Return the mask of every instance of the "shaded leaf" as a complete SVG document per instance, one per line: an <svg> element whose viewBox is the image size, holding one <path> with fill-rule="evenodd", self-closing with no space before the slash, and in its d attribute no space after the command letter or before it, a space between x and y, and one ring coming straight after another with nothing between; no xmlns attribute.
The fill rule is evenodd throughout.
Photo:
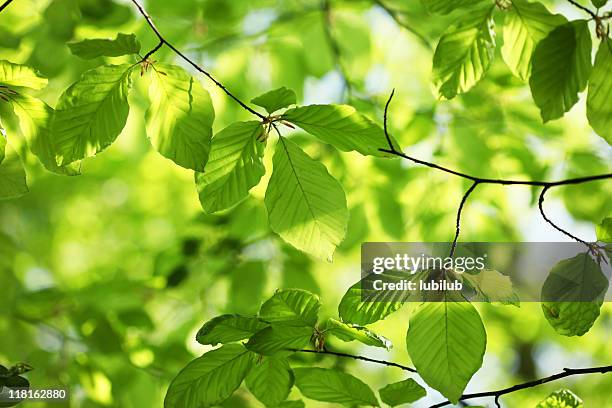
<svg viewBox="0 0 612 408"><path fill-rule="evenodd" d="M399 405L414 402L422 398L427 394L425 389L412 379L407 379L402 381L390 384L380 389L379 393L382 401L387 404L393 407Z"/></svg>
<svg viewBox="0 0 612 408"><path fill-rule="evenodd" d="M300 326L291 326L272 324L272 325L258 332L250 338L245 347L250 350L259 354L268 356L277 355L284 355L291 354L293 350L302 349L309 343L314 331L312 327Z"/></svg>
<svg viewBox="0 0 612 408"><path fill-rule="evenodd" d="M246 378L246 385L250 392L261 402L267 406L275 407L287 399L294 383L294 376L287 360L279 358L267 357L253 368Z"/></svg>
<svg viewBox="0 0 612 408"><path fill-rule="evenodd" d="M348 212L345 194L340 183L330 175L324 165L313 160L294 143L284 138L279 138L273 160L273 172L266 191L265 202L268 212L270 227L286 241L301 250L320 258L331 260L335 248L344 238L348 221Z"/></svg>
<svg viewBox="0 0 612 408"><path fill-rule="evenodd" d="M265 171L262 161L265 146L256 139L263 130L260 122L253 121L251 122L238 122L231 125L216 134L212 140L211 150L203 173L195 173L195 179L201 205L206 212L211 213L228 208L239 202L247 196L250 189L258 184Z"/></svg>
<svg viewBox="0 0 612 408"><path fill-rule="evenodd" d="M349 406L380 406L372 390L362 381L351 375L337 370L320 368L294 368L295 384L303 395L308 398L320 401L338 403Z"/></svg>
<svg viewBox="0 0 612 408"><path fill-rule="evenodd" d="M466 8L476 4L482 3L485 0L422 0L426 8L430 13L447 14L454 10L462 8Z"/></svg>
<svg viewBox="0 0 612 408"><path fill-rule="evenodd" d="M83 59L92 59L104 56L107 57L116 57L131 54L139 54L141 46L134 34L128 34L118 33L115 39L89 39L78 42L68 43L71 53Z"/></svg>
<svg viewBox="0 0 612 408"><path fill-rule="evenodd" d="M149 88L149 97L151 105L146 114L146 124L147 134L153 146L159 153L182 167L203 172L208 159L211 146L212 126L215 115L210 95L202 86L200 82L192 77L181 67L165 64L155 64L155 69L151 69L151 82Z"/></svg>
<svg viewBox="0 0 612 408"><path fill-rule="evenodd" d="M4 136L0 136L0 150L4 150L4 158L0 164L0 199L10 199L19 197L25 194L29 191L26 181L26 174L20 159L15 150L5 141Z"/></svg>
<svg viewBox="0 0 612 408"><path fill-rule="evenodd" d="M196 339L200 344L207 345L215 345L219 343L227 343L234 342L246 339L267 326L267 324L262 322L257 317L250 317L233 314L225 314L214 318L205 323L200 329L196 335Z"/></svg>
<svg viewBox="0 0 612 408"><path fill-rule="evenodd" d="M297 101L295 92L282 86L281 88L273 90L251 100L252 103L261 107L265 108L270 115L280 109L296 104Z"/></svg>
<svg viewBox="0 0 612 408"><path fill-rule="evenodd" d="M587 103L587 117L590 124L597 134L606 140L608 144L612 144L612 60L612 39L606 38L601 42L595 58L593 70L589 80Z"/></svg>
<svg viewBox="0 0 612 408"><path fill-rule="evenodd" d="M260 307L259 317L264 321L274 323L282 323L288 325L301 325L313 327L316 325L319 311L321 304L318 296L304 290L298 289L286 289L278 291Z"/></svg>

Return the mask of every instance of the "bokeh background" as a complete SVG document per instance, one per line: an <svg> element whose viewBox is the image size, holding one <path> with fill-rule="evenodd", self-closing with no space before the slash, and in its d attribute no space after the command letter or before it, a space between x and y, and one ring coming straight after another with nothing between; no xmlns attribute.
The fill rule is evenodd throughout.
<svg viewBox="0 0 612 408"><path fill-rule="evenodd" d="M190 359L208 350L194 341L196 329L210 318L223 313L253 313L276 288L300 287L320 294L324 316L334 316L341 296L359 277L359 248L362 241L447 241L452 239L457 204L468 186L463 180L397 160L368 159L355 153L343 153L296 132L292 136L313 157L323 162L346 190L351 216L348 235L331 263L315 260L287 246L268 229L263 199L266 180L243 203L223 213L207 216L200 208L192 174L153 152L144 132L146 82L134 74L128 125L112 147L83 163L83 176L63 177L46 172L25 148L15 120L0 102L0 109L11 144L17 148L27 169L30 193L19 199L0 202L0 364L28 363L36 369L27 375L35 388L61 387L71 390L70 407L160 407L169 381ZM144 4L162 33L189 56L203 65L245 101L275 87L286 86L297 92L299 103L350 103L380 124L384 103L392 88L397 89L389 124L394 135L412 155L480 176L532 179L552 179L609 172L612 150L587 125L583 100L562 119L543 126L527 86L514 78L498 57L487 77L469 93L450 101L436 101L430 87L432 46L456 16L430 16L418 1L384 0L333 0L328 4L306 0L148 0ZM17 0L0 15L0 58L31 65L50 79L50 86L38 95L53 107L60 93L97 61L83 61L71 55L65 42L90 38L113 38L117 32L136 33L146 51L156 44L155 38L128 1L94 0ZM611 364L612 305L605 304L599 319L587 334L579 338L559 337L547 323L537 303L523 303L520 308L478 304L489 338L483 367L470 382L467 392L502 387L572 367ZM525 187L479 186L465 209L461 239L468 241L563 241L567 239L543 221L534 206L538 191ZM594 225L612 213L612 187L608 181L551 189L545 204L552 219L586 240L595 240ZM567 385L585 400L585 407L612 407L612 376L594 375L569 379L503 397L504 407L532 407L554 390ZM349 343L331 343L330 348L410 364L404 341L412 304L372 327L395 343L391 352ZM400 370L347 360L296 355L296 361L342 366L375 388L407 377ZM213 98L217 116L215 131L248 115L203 77L199 77ZM261 405L242 387L223 407L256 407ZM567 2L545 2L549 7L571 18L581 17ZM424 407L443 399L430 389L427 397L413 406ZM153 59L171 63L175 57L164 47ZM110 58L110 64L136 60L127 58ZM265 156L269 176L271 154ZM326 406L307 400L307 406Z"/></svg>

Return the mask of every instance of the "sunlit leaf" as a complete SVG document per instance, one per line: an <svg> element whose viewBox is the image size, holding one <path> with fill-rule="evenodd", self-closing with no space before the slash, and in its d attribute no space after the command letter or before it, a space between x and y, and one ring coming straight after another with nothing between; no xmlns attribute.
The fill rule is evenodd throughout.
<svg viewBox="0 0 612 408"><path fill-rule="evenodd" d="M126 123L129 107L127 99L130 82L131 66L126 64L117 66L102 66L86 72L82 75L81 79L65 91L58 102L51 127L51 133L58 165L63 166L86 157L92 156L108 147L122 131Z"/></svg>
<svg viewBox="0 0 612 408"><path fill-rule="evenodd" d="M153 146L159 153L183 167L197 171L204 171L211 147L212 127L215 115L210 95L202 86L200 82L192 77L180 67L166 64L156 64L151 70L151 83L149 87L149 97L151 105L146 114L146 122L147 134Z"/></svg>
<svg viewBox="0 0 612 408"><path fill-rule="evenodd" d="M261 306L259 314L260 319L267 322L276 323L281 323L286 325L305 326L314 327L317 322L318 314L321 304L318 296L304 290L298 289L286 289L278 291Z"/></svg>
<svg viewBox="0 0 612 408"><path fill-rule="evenodd" d="M283 108L296 104L296 96L295 92L282 86L280 89L273 90L255 98L251 102L256 105L265 108L268 113L271 114Z"/></svg>
<svg viewBox="0 0 612 408"><path fill-rule="evenodd" d="M612 39L608 38L602 40L596 55L593 70L589 80L588 88L587 107L587 117L590 124L598 135L605 139L610 144L612 144L612 43Z"/></svg>
<svg viewBox="0 0 612 408"><path fill-rule="evenodd" d="M607 218L603 219L601 223L596 226L596 232L597 240L603 242L612 243L612 216Z"/></svg>
<svg viewBox="0 0 612 408"><path fill-rule="evenodd" d="M429 12L432 13L446 14L454 10L463 8L467 8L473 5L478 4L483 2L485 0L422 0L422 1Z"/></svg>
<svg viewBox="0 0 612 408"><path fill-rule="evenodd" d="M320 368L294 368L295 384L303 395L308 398L320 401L343 404L349 406L380 406L372 390L362 381L351 375L337 370Z"/></svg>
<svg viewBox="0 0 612 408"><path fill-rule="evenodd" d="M544 400L539 403L535 408L583 408L583 403L581 399L571 391L567 389L562 389L552 393Z"/></svg>
<svg viewBox="0 0 612 408"><path fill-rule="evenodd" d="M312 159L295 144L287 139L281 137L277 143L273 161L273 172L266 191L265 202L268 212L270 227L286 241L301 250L320 258L331 260L335 249L345 236L348 219L348 210L344 191L339 183L327 171L324 165Z"/></svg>
<svg viewBox="0 0 612 408"><path fill-rule="evenodd" d="M44 89L47 85L47 79L40 76L33 68L23 65L14 64L4 60L0 60L0 85L5 85L11 87L22 87L34 89Z"/></svg>
<svg viewBox="0 0 612 408"><path fill-rule="evenodd" d="M252 370L246 378L246 385L250 392L261 402L265 405L271 407L275 407L287 399L294 383L294 375L286 359L270 357L267 357L255 365Z"/></svg>
<svg viewBox="0 0 612 408"><path fill-rule="evenodd" d="M273 324L272 325L258 332L250 338L246 346L246 348L258 354L268 356L278 355L282 356L291 354L293 350L302 349L308 345L314 332L312 327L302 326L292 326Z"/></svg>
<svg viewBox="0 0 612 408"><path fill-rule="evenodd" d="M380 389L379 392L381 399L384 403L393 407L398 405L410 403L414 402L422 398L427 394L425 389L412 379L406 379L406 380L390 384Z"/></svg>
<svg viewBox="0 0 612 408"><path fill-rule="evenodd" d="M233 314L225 314L214 318L207 322L201 327L196 336L196 340L201 344L205 344L215 345L219 343L227 343L234 342L249 338L249 337L267 326L267 324L262 322L257 317L250 317Z"/></svg>
<svg viewBox="0 0 612 408"><path fill-rule="evenodd" d="M210 213L228 208L245 198L251 188L258 184L265 171L262 161L265 145L256 139L264 129L259 122L253 121L251 122L237 122L217 133L212 140L211 150L203 173L196 173L195 178L201 204L204 210Z"/></svg>
<svg viewBox="0 0 612 408"><path fill-rule="evenodd" d="M104 56L107 57L116 57L131 54L139 54L141 46L134 34L128 34L118 33L115 39L89 39L78 42L69 43L67 44L73 54L84 59L92 59Z"/></svg>
<svg viewBox="0 0 612 408"><path fill-rule="evenodd" d="M344 341L349 342L355 340L367 345L389 349L392 348L392 344L390 340L369 330L365 327L353 324L344 323L332 318L330 318L327 322L326 332Z"/></svg>
<svg viewBox="0 0 612 408"><path fill-rule="evenodd" d="M478 292L480 298L487 302L500 302L519 306L517 294L514 290L511 278L495 270L489 269L484 269L474 274L466 273L461 274L462 278L471 284L474 289Z"/></svg>

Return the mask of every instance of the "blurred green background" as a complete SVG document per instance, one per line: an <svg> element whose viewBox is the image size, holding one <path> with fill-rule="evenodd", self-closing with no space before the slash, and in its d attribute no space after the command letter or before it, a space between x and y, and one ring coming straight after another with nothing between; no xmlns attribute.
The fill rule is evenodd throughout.
<svg viewBox="0 0 612 408"><path fill-rule="evenodd" d="M146 83L134 74L128 125L112 147L83 163L83 175L69 178L47 173L24 146L15 121L0 102L8 136L25 163L31 192L20 199L0 202L0 364L28 363L36 369L27 375L34 388L68 388L71 393L70 407L160 407L170 379L194 356L208 350L193 340L202 322L222 313L253 313L276 288L300 287L321 295L325 315L335 316L338 302L348 287L359 279L359 248L362 241L447 241L452 239L457 204L468 185L462 180L397 160L368 159L355 153L340 153L297 132L292 136L312 157L322 161L346 189L351 216L347 237L331 263L315 260L287 246L268 229L264 204L265 181L243 203L223 213L205 216L199 205L191 172L180 168L153 151L144 133ZM390 130L412 155L479 176L549 180L608 172L612 153L608 145L588 128L583 100L563 119L543 126L526 85L515 79L499 57L486 78L467 94L450 101L436 101L430 88L431 47L455 16L428 16L420 2L397 1L334 0L326 10L319 1L299 0L151 0L143 3L163 34L189 56L203 65L244 100L281 85L296 91L300 103L350 103L379 123L387 96L394 87L397 95L391 109ZM0 15L0 58L33 66L50 79L50 86L38 95L53 107L60 93L84 71L101 62L81 60L71 55L65 42L90 38L114 37L117 32L136 33L146 52L157 40L128 1L94 0L16 1ZM539 305L526 303L519 308L478 304L489 335L484 365L469 384L467 392L502 387L572 367L611 364L612 307L606 303L595 326L580 339L556 335L543 316ZM467 241L557 241L567 239L541 220L534 205L538 192L526 187L483 186L476 191L465 210L461 239ZM550 190L546 204L552 218L583 239L594 240L594 225L612 213L611 183L595 182ZM404 345L411 304L372 328L394 341L391 352L351 344L331 343L330 348L410 364ZM406 377L400 370L327 357L295 356L305 362L320 361L323 366L342 365L375 388ZM612 407L612 376L594 375L563 380L584 400L586 407ZM249 116L207 80L199 77L212 96L217 114L215 131ZM555 383L503 397L507 407L533 406L563 384ZM224 407L256 407L261 405L242 388ZM575 19L578 13L565 2L548 2L549 7ZM439 393L429 390L428 396L413 406L424 407L441 400ZM153 58L171 63L175 57L164 47ZM109 60L112 64L129 60L123 57ZM266 154L266 167L271 170L270 154ZM308 400L308 406L325 406Z"/></svg>

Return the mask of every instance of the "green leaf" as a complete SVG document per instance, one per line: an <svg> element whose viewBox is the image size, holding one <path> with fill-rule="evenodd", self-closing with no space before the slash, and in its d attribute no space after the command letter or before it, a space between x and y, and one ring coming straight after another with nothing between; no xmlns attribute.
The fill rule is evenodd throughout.
<svg viewBox="0 0 612 408"><path fill-rule="evenodd" d="M263 130L261 122L253 121L250 122L237 122L217 133L212 140L210 154L203 173L195 173L195 179L201 205L206 212L211 213L228 208L239 202L247 196L250 189L258 184L265 171L262 161L265 145L256 140Z"/></svg>
<svg viewBox="0 0 612 408"><path fill-rule="evenodd" d="M258 106L265 108L268 113L272 114L280 109L296 104L297 99L294 91L283 87L273 90L251 100L252 103Z"/></svg>
<svg viewBox="0 0 612 408"><path fill-rule="evenodd" d="M380 127L356 111L353 107L346 105L309 105L288 110L282 115L283 119L295 124L307 132L342 151L357 151L363 155L386 156L386 153L380 152L379 149L389 147L383 131ZM399 146L395 141L394 146Z"/></svg>
<svg viewBox="0 0 612 408"><path fill-rule="evenodd" d="M292 326L272 324L272 325L258 332L250 338L246 346L246 348L258 354L267 356L278 355L284 355L291 354L293 350L302 349L309 343L314 331L312 327L300 326Z"/></svg>
<svg viewBox="0 0 612 408"><path fill-rule="evenodd" d="M201 344L206 345L215 345L219 343L227 343L234 342L249 338L249 337L267 326L267 324L262 322L257 317L250 317L233 314L225 314L214 318L207 322L201 327L196 336L196 340Z"/></svg>
<svg viewBox="0 0 612 408"><path fill-rule="evenodd" d="M131 54L139 54L141 47L140 43L134 34L128 34L118 33L114 40L108 39L88 39L83 41L70 43L67 44L72 54L84 59L92 59L104 56L107 57L116 57Z"/></svg>
<svg viewBox="0 0 612 408"><path fill-rule="evenodd" d="M33 68L23 65L14 64L4 60L0 60L0 85L5 85L11 87L22 87L34 89L44 89L47 85L47 79L38 75Z"/></svg>
<svg viewBox="0 0 612 408"><path fill-rule="evenodd" d="M406 379L406 380L390 384L380 389L379 393L382 401L387 404L393 407L399 405L414 402L426 396L426 390L415 381L412 379Z"/></svg>
<svg viewBox="0 0 612 408"><path fill-rule="evenodd" d="M294 368L295 384L303 395L308 398L320 401L337 403L349 406L380 406L376 397L370 388L360 380L349 374L331 369L317 368Z"/></svg>
<svg viewBox="0 0 612 408"><path fill-rule="evenodd" d="M583 408L583 403L581 399L571 391L567 389L562 389L552 393L544 400L537 405L536 408Z"/></svg>
<svg viewBox="0 0 612 408"><path fill-rule="evenodd" d="M600 224L596 226L596 232L597 240L603 242L612 243L612 217L609 217L602 220Z"/></svg>
<svg viewBox="0 0 612 408"><path fill-rule="evenodd" d="M479 298L486 302L491 302L495 301L519 306L518 297L515 291L510 277L495 270L485 269L474 274L466 273L461 274L462 278L471 284L474 289L478 292Z"/></svg>
<svg viewBox="0 0 612 408"><path fill-rule="evenodd" d="M151 70L151 83L149 87L149 97L151 105L146 114L146 124L147 134L156 150L165 157L173 161L180 166L200 172L204 171L209 155L212 133L212 126L215 115L210 95L202 86L200 82L192 77L180 67L166 64L155 64L155 69Z"/></svg>
<svg viewBox="0 0 612 408"><path fill-rule="evenodd" d="M7 144L4 134L0 135L0 164L1 164L5 157L5 153ZM1 127L1 123L0 121L0 125Z"/></svg>
<svg viewBox="0 0 612 408"><path fill-rule="evenodd" d="M501 51L504 60L514 75L525 81L529 79L531 68L531 62L532 56L537 44L544 38L556 27L567 22L567 21L562 15L550 13L546 7L538 2L529 2L525 0L512 0L512 6L506 14L503 30L503 34L504 44Z"/></svg>
<svg viewBox="0 0 612 408"><path fill-rule="evenodd" d="M92 156L108 147L121 132L125 125L129 111L129 107L127 99L130 82L131 65L126 64L117 66L112 65L99 67L84 73L79 81L74 84L63 93L57 105L51 126L51 132L58 165L63 166L86 157Z"/></svg>
<svg viewBox="0 0 612 408"><path fill-rule="evenodd" d="M591 0L592 4L597 8L601 8L606 5L606 4L608 0Z"/></svg>
<svg viewBox="0 0 612 408"><path fill-rule="evenodd" d="M255 366L246 378L246 385L250 392L261 402L265 405L271 407L275 407L287 399L294 383L294 375L286 359L267 357Z"/></svg>
<svg viewBox="0 0 612 408"><path fill-rule="evenodd" d="M587 21L583 20L577 20L559 26L549 33L547 37L540 41L536 47L532 61L532 74L529 82L533 98L540 111L541 116L544 122L562 117L578 100L578 93L586 87L591 71L591 38Z"/></svg>
<svg viewBox="0 0 612 408"><path fill-rule="evenodd" d="M256 356L240 345L230 344L209 352L189 363L171 382L164 401L164 408L201 408L215 406L231 396L240 385L252 367Z"/></svg>
<svg viewBox="0 0 612 408"><path fill-rule="evenodd" d="M320 258L331 260L335 249L345 236L348 219L348 212L345 194L340 183L330 175L324 165L312 159L291 141L281 137L277 143L273 160L273 172L269 182L265 197L270 227L286 241L298 249Z"/></svg>
<svg viewBox="0 0 612 408"><path fill-rule="evenodd" d="M445 302L426 303L411 317L407 337L407 346L410 357L423 380L433 388L439 391L453 403L457 402L472 376L481 367L486 345L486 334L484 326L480 317L473 305L467 302L455 302L449 299Z"/></svg>
<svg viewBox="0 0 612 408"><path fill-rule="evenodd" d="M305 406L304 402L300 400L293 400L291 401L285 401L278 405L277 406L276 408L304 408Z"/></svg>
<svg viewBox="0 0 612 408"><path fill-rule="evenodd" d="M0 164L0 200L5 199L10 199L19 197L25 194L29 191L27 185L25 171L19 157L13 148L7 143L5 137L0 135L0 150L4 150L4 158Z"/></svg>
<svg viewBox="0 0 612 408"><path fill-rule="evenodd" d="M317 324L318 313L321 305L319 297L307 291L299 289L286 289L278 291L260 307L259 317L264 321L274 323L280 323L288 325L305 326L313 327Z"/></svg>
<svg viewBox="0 0 612 408"><path fill-rule="evenodd" d="M77 163L64 166L58 166L52 140L50 128L54 112L52 108L42 101L23 93L21 94L10 96L15 114L19 119L19 124L22 132L33 154L37 156L46 169L52 172L65 175L76 175L80 174L80 167Z"/></svg>
<svg viewBox="0 0 612 408"><path fill-rule="evenodd" d="M483 2L485 0L422 0L425 6L430 13L447 14L454 10L461 8L466 8L479 3Z"/></svg>
<svg viewBox="0 0 612 408"><path fill-rule="evenodd" d="M600 313L600 309L609 285L608 279L603 273L600 266L585 252L572 258L566 259L555 265L543 285L541 295L543 312L549 323L558 333L567 336L582 336L591 328Z"/></svg>
<svg viewBox="0 0 612 408"><path fill-rule="evenodd" d="M597 52L592 73L589 80L587 103L587 117L590 124L597 134L606 140L608 144L612 144L612 107L610 102L612 99L612 39L606 37L601 43Z"/></svg>
<svg viewBox="0 0 612 408"><path fill-rule="evenodd" d="M487 5L471 11L462 18L457 25L450 28L441 38L436 48L433 59L433 81L438 93L438 97L452 99L458 94L466 92L482 79L489 68L494 57L495 45L495 39L494 24L492 16L493 6Z"/></svg>
<svg viewBox="0 0 612 408"><path fill-rule="evenodd" d="M390 340L382 336L377 334L362 326L341 322L335 319L330 318L327 323L326 332L329 333L342 340L348 342L356 340L367 345L389 349L393 348Z"/></svg>

